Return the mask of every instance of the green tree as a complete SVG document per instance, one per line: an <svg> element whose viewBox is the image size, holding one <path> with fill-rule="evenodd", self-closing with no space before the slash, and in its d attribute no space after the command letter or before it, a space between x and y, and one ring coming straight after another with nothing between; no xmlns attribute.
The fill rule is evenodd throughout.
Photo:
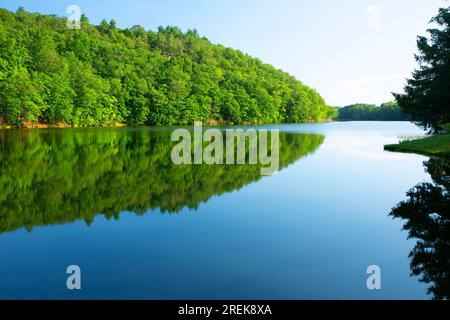
<svg viewBox="0 0 450 320"><path fill-rule="evenodd" d="M0 117L3 125L21 126L21 122L33 121L54 124L61 122L75 126L100 126L121 122L131 125L162 125L189 124L196 120L214 123L267 123L321 121L328 118L333 111L316 91L309 88L290 75L239 51L213 44L194 30L183 32L175 27L160 27L156 32L148 31L137 25L124 30L117 28L115 21L102 21L98 27L90 24L86 16L82 16L82 28L78 30L68 30L65 18L26 12L23 8L14 13L0 8L0 84L4 98L0 103ZM26 84L23 88L18 88L18 78ZM8 95L5 89L14 91Z"/></svg>
<svg viewBox="0 0 450 320"><path fill-rule="evenodd" d="M22 68L15 72L4 80L0 81L0 122L15 125L20 127L26 122L37 122L43 103L38 88L36 88L26 69Z"/></svg>
<svg viewBox="0 0 450 320"><path fill-rule="evenodd" d="M335 109L334 117L332 113L332 117L340 120L351 121L407 121L411 118L401 110L395 102L389 102L383 104L379 106L367 104L357 104Z"/></svg>
<svg viewBox="0 0 450 320"><path fill-rule="evenodd" d="M437 28L429 29L430 38L422 37L418 37L417 44L419 52L416 56L416 60L420 64L419 68L413 72L412 79L408 79L404 94L395 94L396 99L402 110L412 116L412 120L425 129L438 132L440 124L450 123L450 23L450 8L441 8L438 15L431 20L433 22L437 24Z"/></svg>

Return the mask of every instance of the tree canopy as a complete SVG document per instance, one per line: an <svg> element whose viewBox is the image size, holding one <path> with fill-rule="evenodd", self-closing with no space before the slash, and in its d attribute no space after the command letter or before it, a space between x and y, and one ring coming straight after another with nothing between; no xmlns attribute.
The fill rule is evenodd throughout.
<svg viewBox="0 0 450 320"><path fill-rule="evenodd" d="M414 122L426 130L439 131L440 125L445 124L450 122L450 7L448 8L441 8L438 15L431 20L437 27L428 30L430 37L429 39L422 36L418 37L417 44L419 53L416 56L416 60L419 64L419 68L413 72L412 79L407 80L407 84L402 94L395 94L396 99L400 107L407 113L411 115Z"/></svg>
<svg viewBox="0 0 450 320"><path fill-rule="evenodd" d="M70 126L99 126L121 123L132 125L162 125L189 124L195 121L214 123L268 123L321 121L333 117L335 112L314 89L309 88L292 76L239 51L213 44L194 30L183 32L175 27L161 27L155 32L146 30L138 25L125 29L119 29L114 21L104 21L98 26L91 25L86 16L82 16L80 30L67 28L67 19L54 16L26 12L22 9L14 13L0 8L0 125L22 126L28 123L62 124Z"/></svg>
<svg viewBox="0 0 450 320"><path fill-rule="evenodd" d="M402 112L395 102L389 102L378 106L370 104L357 104L346 106L347 107L338 108L338 120L357 121L405 121L410 119L409 116Z"/></svg>

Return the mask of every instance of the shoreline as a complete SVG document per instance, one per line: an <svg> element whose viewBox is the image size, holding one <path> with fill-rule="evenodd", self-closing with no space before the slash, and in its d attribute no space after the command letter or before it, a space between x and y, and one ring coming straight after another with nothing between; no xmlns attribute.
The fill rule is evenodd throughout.
<svg viewBox="0 0 450 320"><path fill-rule="evenodd" d="M176 124L164 126L158 125L149 125L135 126L129 125L125 123L121 123L117 122L106 125L90 126L74 126L62 123L58 123L53 125L49 124L41 123L25 124L22 126L0 125L0 130L21 129L62 129L85 128L83 129L92 128L119 128L154 127L183 126L191 126L194 124ZM208 126L247 126L270 125L297 124L302 124L327 123L336 122L336 120L326 119L322 121L310 121L298 123L251 123L247 122L239 123L212 121L203 122L203 125Z"/></svg>
<svg viewBox="0 0 450 320"><path fill-rule="evenodd" d="M397 144L385 145L384 150L392 152L410 153L414 153L426 156L435 157L441 157L450 158L450 134L442 134L440 135L436 135L414 140L409 140L403 141Z"/></svg>

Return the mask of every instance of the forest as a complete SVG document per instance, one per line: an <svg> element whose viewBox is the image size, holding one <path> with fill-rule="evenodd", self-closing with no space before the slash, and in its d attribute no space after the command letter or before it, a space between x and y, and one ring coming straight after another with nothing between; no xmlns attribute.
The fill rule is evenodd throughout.
<svg viewBox="0 0 450 320"><path fill-rule="evenodd" d="M103 21L97 26L90 24L86 16L81 17L81 29L68 29L66 18L27 12L20 7L15 13L0 8L0 127L20 127L41 125L78 127L124 125L134 126L147 125L184 125L199 121L210 124L241 124L317 122L335 118L336 110L328 106L319 94L292 76L242 52L214 44L194 30L182 31L176 27L159 27L157 31L149 31L138 25L125 29L118 28L115 21Z"/></svg>
<svg viewBox="0 0 450 320"><path fill-rule="evenodd" d="M338 115L337 120L348 121L410 121L410 116L403 112L399 106L394 102L389 102L383 104L379 106L371 104L355 104L340 108L338 108Z"/></svg>

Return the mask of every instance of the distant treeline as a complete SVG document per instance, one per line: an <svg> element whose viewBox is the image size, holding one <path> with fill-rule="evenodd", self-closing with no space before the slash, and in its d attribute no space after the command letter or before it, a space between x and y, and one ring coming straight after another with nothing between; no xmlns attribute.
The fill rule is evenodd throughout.
<svg viewBox="0 0 450 320"><path fill-rule="evenodd" d="M287 73L239 51L213 44L194 30L183 32L175 27L160 28L155 32L146 30L138 25L125 29L118 29L114 20L104 21L98 26L90 24L86 16L81 17L81 29L68 29L67 19L54 16L30 13L20 8L15 14L0 8L0 125L22 126L39 123L75 126L99 126L120 123L131 125L163 125L190 124L194 121L214 123L249 123L315 122L335 118L335 109L328 106L319 94Z"/></svg>
<svg viewBox="0 0 450 320"><path fill-rule="evenodd" d="M338 112L337 120L348 121L406 121L410 120L410 117L404 113L402 111L395 102L388 102L390 103L385 103L380 106L369 104L356 104L340 108L337 108Z"/></svg>

